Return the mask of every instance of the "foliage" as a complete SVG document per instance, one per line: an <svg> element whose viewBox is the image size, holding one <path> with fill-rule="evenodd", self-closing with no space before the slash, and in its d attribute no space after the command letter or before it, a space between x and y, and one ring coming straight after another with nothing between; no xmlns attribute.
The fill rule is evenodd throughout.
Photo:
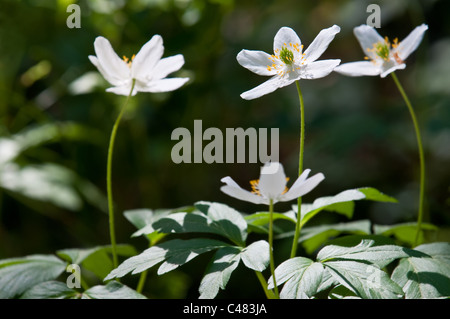
<svg viewBox="0 0 450 319"><path fill-rule="evenodd" d="M240 181L250 180L261 164L219 163L175 164L169 160L172 145L171 132L178 127L192 128L193 119L202 119L205 127L280 127L280 157L288 172L297 172L298 109L291 88L284 88L257 101L242 101L238 95L262 81L239 67L235 57L242 48L257 48L270 53L273 36L282 25L295 29L307 45L321 29L338 23L341 30L325 55L351 62L362 57L352 34L352 27L366 22L368 1L328 0L316 3L286 0L278 1L191 0L183 1L77 1L82 9L81 29L68 29L66 23L68 1L1 1L0 7L0 298L44 299L103 299L260 297L274 298L275 283L270 271L269 225L273 221L276 284L281 298L336 299L359 298L413 299L450 297L450 260L448 144L450 115L449 66L448 1L381 1L385 34L406 35L411 26L426 22L431 26L422 48L407 63L416 65L402 72L407 90L413 93L424 137L427 160L427 188L426 215L416 238L415 206L417 201L415 174L419 165L412 130L392 83L366 78L356 82L334 74L322 80L303 83L307 112L306 167L325 173L326 182L305 197L298 217L298 205L277 204L274 213L245 203L223 204L228 198L219 192L221 178L226 175L238 176ZM92 44L98 35L109 39L119 54L130 56L155 34L162 35L167 56L182 53L186 64L176 75L192 79L177 92L139 95L131 99L117 138L113 178L117 220L118 239L126 243L116 246L121 263L114 268L108 238L105 190L105 164L109 131L125 99L103 92L108 85L86 58L94 53ZM299 217L300 230L298 255L290 259L287 253ZM77 265L81 270L80 283L68 266ZM377 187L354 187L369 184Z"/></svg>

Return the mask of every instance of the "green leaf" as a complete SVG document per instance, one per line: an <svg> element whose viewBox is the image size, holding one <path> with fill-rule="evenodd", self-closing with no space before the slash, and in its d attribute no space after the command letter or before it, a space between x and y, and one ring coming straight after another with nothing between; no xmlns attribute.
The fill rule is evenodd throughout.
<svg viewBox="0 0 450 319"><path fill-rule="evenodd" d="M125 211L124 214L127 220L131 222L138 230L132 234L132 237L136 237L140 236L145 235L149 241L151 246L155 244L168 234L159 233L154 229L152 224L160 219L165 217L170 214L182 211L186 212L190 212L194 210L194 207L181 207L183 208L171 209L158 209L154 210L148 209L137 209Z"/></svg>
<svg viewBox="0 0 450 319"><path fill-rule="evenodd" d="M269 245L265 240L260 240L243 249L239 247L225 247L218 250L210 263L202 280L199 289L201 299L210 299L215 297L219 291L219 289L225 289L232 272L236 269L241 259L247 268L261 272L266 269L269 263Z"/></svg>
<svg viewBox="0 0 450 319"><path fill-rule="evenodd" d="M359 297L365 299L395 299L403 297L403 290L393 281L389 277L386 272L383 271L375 265L357 261L349 260L330 260L322 263L327 270L334 278L338 282L353 292Z"/></svg>
<svg viewBox="0 0 450 319"><path fill-rule="evenodd" d="M329 293L329 299L360 299L356 294L344 286L342 285L338 285L332 289Z"/></svg>
<svg viewBox="0 0 450 319"><path fill-rule="evenodd" d="M410 223L405 223L393 225L374 225L374 233L379 234L385 236L392 236L402 242L411 246L415 245L415 241L417 229L417 223L414 222ZM431 224L425 223L421 223L421 231L419 235L419 242L423 242L424 238L424 230L429 232L434 231L438 231L439 228Z"/></svg>
<svg viewBox="0 0 450 319"><path fill-rule="evenodd" d="M248 225L248 230L247 228L248 233L255 232L263 234L268 234L268 227L270 216L270 212L259 212L254 214L246 215L244 218ZM278 213L274 212L272 216L273 221L280 220L286 220L295 224L295 215L293 211L289 211L285 213ZM275 234L279 234L279 236L285 236L286 232L275 224L273 226L273 230Z"/></svg>
<svg viewBox="0 0 450 319"><path fill-rule="evenodd" d="M450 243L433 243L419 246L414 249L416 255L401 260L399 264L394 270L391 277L403 290L406 298L410 299L423 298L437 298L450 296Z"/></svg>
<svg viewBox="0 0 450 319"><path fill-rule="evenodd" d="M302 244L308 254L312 253L331 237L334 237L344 233L349 234L371 234L371 225L370 221L366 220L361 220L359 221L354 221L346 223L342 223L327 225L322 225L311 227L307 227L303 228L298 242Z"/></svg>
<svg viewBox="0 0 450 319"><path fill-rule="evenodd" d="M261 272L266 269L270 259L270 251L268 242L264 241L265 240L261 240L251 244L247 247L242 250L241 255L242 260L246 267L251 269L257 271Z"/></svg>
<svg viewBox="0 0 450 319"><path fill-rule="evenodd" d="M67 287L65 283L57 281L47 281L41 283L34 286L30 289L25 292L21 297L21 299L70 299L79 298L80 293L72 289Z"/></svg>
<svg viewBox="0 0 450 319"><path fill-rule="evenodd" d="M140 294L134 290L116 281L112 281L105 285L101 285L92 287L85 291L82 295L82 299L146 299L146 297Z"/></svg>
<svg viewBox="0 0 450 319"><path fill-rule="evenodd" d="M201 281L199 289L200 295L199 299L210 299L215 298L219 291L219 289L224 289L230 278L232 273L239 264L241 249L234 247L224 247L217 250L211 262L208 266L206 272Z"/></svg>
<svg viewBox="0 0 450 319"><path fill-rule="evenodd" d="M111 246L101 246L85 249L66 249L57 251L56 253L59 257L68 261L69 263L81 265L85 269L93 272L99 279L103 279L113 268L113 264L109 254L111 254ZM136 254L136 250L131 245L117 245L117 255L129 257Z"/></svg>
<svg viewBox="0 0 450 319"><path fill-rule="evenodd" d="M366 188L358 188L357 190L361 192L365 195L365 199L368 200L381 202L385 202L398 203L397 199L396 199L381 192L374 188L368 187L364 187Z"/></svg>
<svg viewBox="0 0 450 319"><path fill-rule="evenodd" d="M324 262L332 260L354 260L374 264L381 268L385 267L394 260L410 256L411 252L410 250L399 246L391 245L374 246L374 240L363 239L357 246L352 247L348 247L333 245L329 245L320 250L317 256L317 260Z"/></svg>
<svg viewBox="0 0 450 319"><path fill-rule="evenodd" d="M56 278L63 273L66 268L66 263L53 255L31 255L25 257L0 260L0 299L12 298L21 294L31 287L39 283L55 279Z"/></svg>
<svg viewBox="0 0 450 319"><path fill-rule="evenodd" d="M326 280L326 276L324 276L324 271L325 269L323 265L310 259L302 257L293 257L295 258L289 259L278 266L275 271L275 277L278 285L285 283L280 294L280 298L285 299L307 299L312 297L319 291L325 287L323 284ZM273 289L273 278L270 276L268 288Z"/></svg>
<svg viewBox="0 0 450 319"><path fill-rule="evenodd" d="M226 205L219 203L200 201L202 202L195 203L195 207L206 215L212 221L210 225L215 231L220 233L227 238L238 245L243 246L245 245L245 241L247 237L247 224L241 213Z"/></svg>
<svg viewBox="0 0 450 319"><path fill-rule="evenodd" d="M385 267L394 260L409 256L414 253L409 249L393 245L385 245L375 246L375 240L363 239L358 245L351 247L333 245L329 245L320 250L316 258L322 262L324 266L334 279L361 298L399 298L403 296L403 291L381 268Z"/></svg>
<svg viewBox="0 0 450 319"><path fill-rule="evenodd" d="M354 205L354 201L363 199L368 200L386 202L398 202L393 198L386 195L373 188L359 188L357 189L347 190L333 196L317 198L312 204L302 204L301 221L301 228L313 217L323 210L335 212L344 215L349 218L353 217ZM293 204L293 210L297 213L297 206Z"/></svg>
<svg viewBox="0 0 450 319"><path fill-rule="evenodd" d="M191 260L200 254L213 250L229 246L229 245L221 241L208 239L195 238L187 240L174 239L151 247L147 249L140 254L132 257L126 260L110 273L105 279L106 280L121 277L129 273L136 274L148 269L161 262L163 263L158 270L159 275L175 269Z"/></svg>

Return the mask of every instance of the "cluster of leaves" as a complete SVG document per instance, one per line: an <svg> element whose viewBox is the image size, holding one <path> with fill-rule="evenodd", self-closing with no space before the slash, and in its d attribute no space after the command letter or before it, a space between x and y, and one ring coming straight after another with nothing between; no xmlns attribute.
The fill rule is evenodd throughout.
<svg viewBox="0 0 450 319"><path fill-rule="evenodd" d="M68 249L59 251L55 255L37 255L0 261L0 298L145 298L142 294L116 281L121 277L138 274L158 265L157 274L161 275L176 269L202 254L213 252L199 285L199 298L215 298L221 289L225 289L233 272L241 262L248 269L255 272L261 279L269 263L269 243L257 237L266 235L269 214L265 212L245 215L224 204L201 201L190 207L168 210L138 209L124 212L125 217L138 229L131 237L143 236L148 240L150 247L138 254L132 246L122 245L119 250L120 255L128 258L116 268L112 269L108 246L85 249ZM304 227L299 240L312 257L296 257L283 261L275 270L276 284L282 286L280 298L438 298L450 296L450 243L427 243L414 248L405 247L414 235L414 224L387 226L371 225L368 219L339 224ZM331 211L352 218L356 200L391 202L397 201L373 188L361 188L342 192L334 196L318 198L311 204L302 204L301 227L322 211ZM107 284L89 288L83 281L81 292L58 280L69 264L77 264ZM296 212L292 210L284 213L274 213L274 220L284 220L292 223L292 229L296 222ZM274 281L270 278L261 282L269 298ZM249 241L249 233L255 233L256 240ZM277 238L288 236L285 232L279 232ZM432 225L426 225L423 229L433 229ZM399 245L395 243L402 242L406 245Z"/></svg>

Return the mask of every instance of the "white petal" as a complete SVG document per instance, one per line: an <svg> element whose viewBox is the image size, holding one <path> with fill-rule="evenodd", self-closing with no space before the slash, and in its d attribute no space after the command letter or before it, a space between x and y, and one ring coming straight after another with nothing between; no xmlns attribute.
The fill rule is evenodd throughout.
<svg viewBox="0 0 450 319"><path fill-rule="evenodd" d="M428 28L427 24L422 24L414 29L404 40L400 42L396 50L400 59L405 60L412 52L416 50L418 46L421 42L423 38L425 32Z"/></svg>
<svg viewBox="0 0 450 319"><path fill-rule="evenodd" d="M403 69L405 69L406 65L407 64L401 63L403 64L399 64L395 62L390 61L388 62L383 64L383 68L382 66L380 77L383 78L385 77L396 70Z"/></svg>
<svg viewBox="0 0 450 319"><path fill-rule="evenodd" d="M310 63L318 59L324 52L328 47L331 42L334 38L336 34L340 32L340 27L334 24L332 27L325 29L321 30L314 40L309 46L304 53L305 53L305 58L308 63Z"/></svg>
<svg viewBox="0 0 450 319"><path fill-rule="evenodd" d="M268 67L275 63L271 59L271 55L268 54L262 51L242 50L237 54L237 60L240 65L259 75L268 76L276 74L276 70L272 68L269 72Z"/></svg>
<svg viewBox="0 0 450 319"><path fill-rule="evenodd" d="M342 74L348 76L375 76L380 75L381 71L381 67L379 65L369 61L360 61L356 62L345 63L340 65L335 68L334 71Z"/></svg>
<svg viewBox="0 0 450 319"><path fill-rule="evenodd" d="M115 52L112 47L110 43L106 38L102 37L97 37L94 42L94 46L98 62L101 66L104 72L109 74L110 78L121 79L126 79L130 77L130 71L127 65Z"/></svg>
<svg viewBox="0 0 450 319"><path fill-rule="evenodd" d="M324 77L331 73L339 64L341 60L337 59L333 59L335 60L323 60L317 61L310 63L307 64L304 69L301 77L307 79L315 79Z"/></svg>
<svg viewBox="0 0 450 319"><path fill-rule="evenodd" d="M296 44L301 45L301 41L300 39L294 30L288 27L281 27L277 33L274 38L274 42L273 47L275 53L277 51L275 50L280 50L284 46L289 46L290 42L292 45Z"/></svg>
<svg viewBox="0 0 450 319"><path fill-rule="evenodd" d="M122 85L127 81L122 78L117 78L119 77L114 76L106 71L99 62L98 58L96 56L90 55L88 57L92 64L97 67L98 70L102 75L105 79L107 81L111 84L115 86L120 86Z"/></svg>
<svg viewBox="0 0 450 319"><path fill-rule="evenodd" d="M228 176L221 179L221 183L222 182L228 185L226 185L221 187L220 190L226 194L237 199L250 202L256 204L266 203L265 202L265 200L260 196L241 188L231 177Z"/></svg>
<svg viewBox="0 0 450 319"><path fill-rule="evenodd" d="M271 93L277 89L282 87L286 85L286 82L277 75L276 75L264 82L258 86L250 90L245 92L240 95L243 99L248 100L250 100L255 99L267 94Z"/></svg>
<svg viewBox="0 0 450 319"><path fill-rule="evenodd" d="M289 201L295 199L304 195L308 193L318 185L325 178L323 174L319 173L305 180L301 180L305 171L297 180L294 184L288 191L288 192L283 195L279 199L279 201Z"/></svg>
<svg viewBox="0 0 450 319"><path fill-rule="evenodd" d="M166 79L162 79L154 81L149 82L147 86L143 87L138 86L139 91L146 92L150 92L154 93L165 92L173 91L179 88L185 84L189 79L190 78L164 78Z"/></svg>
<svg viewBox="0 0 450 319"><path fill-rule="evenodd" d="M262 196L271 199L276 199L284 192L287 183L286 178L283 167L280 163L276 162L269 162L264 165L261 170L261 173L258 185L258 188Z"/></svg>
<svg viewBox="0 0 450 319"><path fill-rule="evenodd" d="M127 96L130 94L131 86L132 85L128 85L126 86L112 87L105 90L108 92L113 93L119 95ZM136 87L133 90L132 96L136 95L138 91Z"/></svg>
<svg viewBox="0 0 450 319"><path fill-rule="evenodd" d="M377 59L377 55L373 52L367 50L369 49L373 49L373 45L380 42L384 42L383 38L373 27L366 25L362 25L354 28L354 33L358 40L364 53L368 56L373 59Z"/></svg>
<svg viewBox="0 0 450 319"><path fill-rule="evenodd" d="M163 42L163 38L159 35L154 35L140 50L136 55L131 65L132 77L141 81L148 80L151 76L153 69L162 56L164 51Z"/></svg>
<svg viewBox="0 0 450 319"><path fill-rule="evenodd" d="M162 59L158 61L154 69L153 70L152 79L162 79L164 78L171 73L178 71L184 64L185 62L183 55L179 54L174 56L173 56Z"/></svg>

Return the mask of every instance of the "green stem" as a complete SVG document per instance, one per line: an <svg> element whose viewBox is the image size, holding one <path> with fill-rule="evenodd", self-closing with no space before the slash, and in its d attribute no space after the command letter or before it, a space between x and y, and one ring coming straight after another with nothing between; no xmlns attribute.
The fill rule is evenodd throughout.
<svg viewBox="0 0 450 319"><path fill-rule="evenodd" d="M422 143L421 138L421 134L419 128L418 122L413 108L410 101L398 79L394 71L391 74L393 79L405 102L408 108L414 125L418 147L420 163L420 186L419 203L419 207L417 221L417 228L414 246L418 245L418 241L421 228L421 225L423 218L424 192L425 192L425 161Z"/></svg>
<svg viewBox="0 0 450 319"><path fill-rule="evenodd" d="M111 133L107 161L107 191L109 214L109 223L111 244L112 248L113 262L113 267L117 269L118 263L115 234L114 217L113 197L112 192L112 177L111 179L112 171L112 162L114 146L115 138L119 124L123 115L129 100L132 94L135 84L135 80L133 80L130 92L115 122Z"/></svg>
<svg viewBox="0 0 450 319"><path fill-rule="evenodd" d="M255 273L260 282L263 289L268 300L269 299L274 299L275 297L273 293L273 292L268 289L267 288L267 283L261 272L255 271Z"/></svg>
<svg viewBox="0 0 450 319"><path fill-rule="evenodd" d="M299 176L303 173L303 157L304 151L305 129L304 109L304 105L303 96L298 81L295 81L298 93L300 104L300 122L301 120L300 129L300 139L299 162ZM297 201L298 207L297 219L295 231L293 240L291 253L290 257L293 258L296 256L298 243L301 227L300 223L301 221L301 211L302 199L300 196Z"/></svg>
<svg viewBox="0 0 450 319"><path fill-rule="evenodd" d="M270 263L270 267L271 273L273 280L275 296L278 300L279 298L278 287L277 287L275 275L275 270L273 252L273 201L274 200L270 199L269 206L269 239L268 237L269 243Z"/></svg>
<svg viewBox="0 0 450 319"><path fill-rule="evenodd" d="M138 293L142 293L145 283L147 276L148 270L146 270L141 273L140 277L136 290Z"/></svg>

